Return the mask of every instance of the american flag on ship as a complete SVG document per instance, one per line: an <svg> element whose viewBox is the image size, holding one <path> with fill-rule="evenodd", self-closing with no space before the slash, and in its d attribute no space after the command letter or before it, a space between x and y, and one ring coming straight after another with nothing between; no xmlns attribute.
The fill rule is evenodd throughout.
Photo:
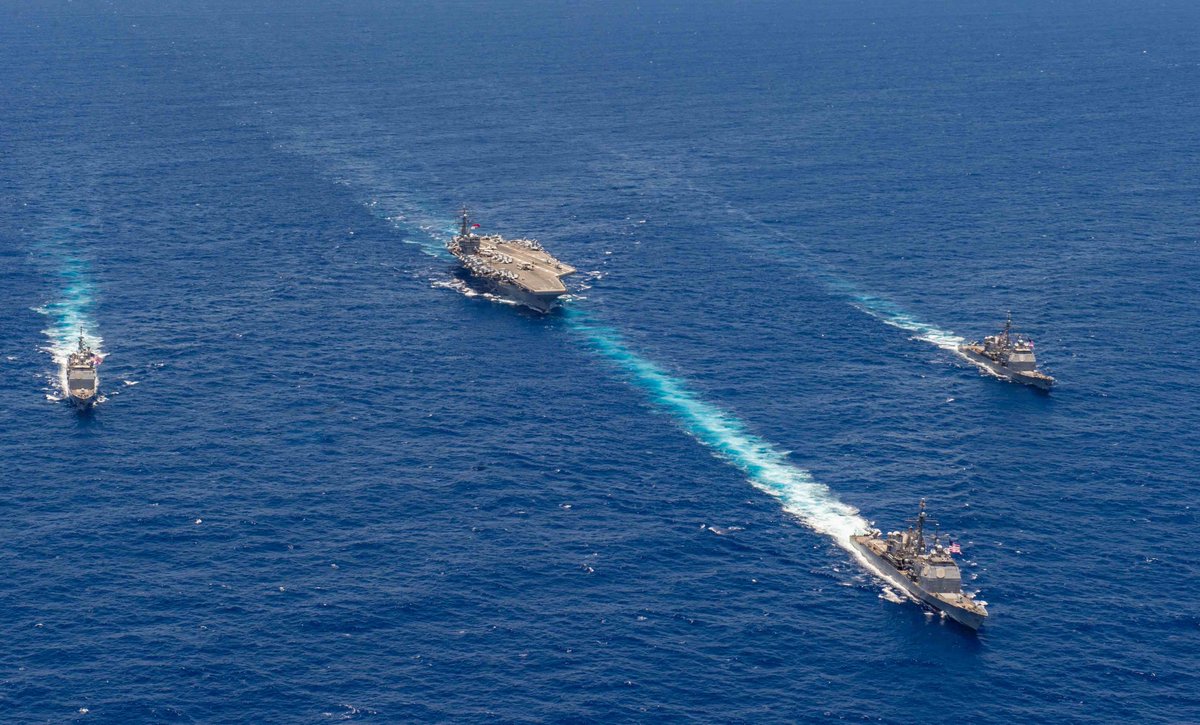
<svg viewBox="0 0 1200 725"><path fill-rule="evenodd" d="M952 542L948 549L949 553L954 554L961 554L961 549L960 545L956 542Z"/></svg>

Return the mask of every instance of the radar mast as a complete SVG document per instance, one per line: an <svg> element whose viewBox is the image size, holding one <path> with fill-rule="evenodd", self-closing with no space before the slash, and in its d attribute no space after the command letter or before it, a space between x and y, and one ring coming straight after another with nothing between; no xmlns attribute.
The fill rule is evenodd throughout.
<svg viewBox="0 0 1200 725"><path fill-rule="evenodd" d="M918 553L924 553L926 549L924 534L924 527L926 523L937 525L937 522L928 518L926 511L926 502L923 497L920 502L919 514L915 521L915 528L914 532L916 543Z"/></svg>

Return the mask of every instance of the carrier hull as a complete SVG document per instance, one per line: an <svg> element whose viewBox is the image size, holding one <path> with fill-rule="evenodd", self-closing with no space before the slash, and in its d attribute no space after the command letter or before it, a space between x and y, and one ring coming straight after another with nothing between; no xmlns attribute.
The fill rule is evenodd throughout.
<svg viewBox="0 0 1200 725"><path fill-rule="evenodd" d="M484 292L542 314L550 313L555 309L564 293L556 292L538 294L524 289L514 284L502 283L490 278L473 274L468 270L464 270L464 274L468 279L471 285Z"/></svg>

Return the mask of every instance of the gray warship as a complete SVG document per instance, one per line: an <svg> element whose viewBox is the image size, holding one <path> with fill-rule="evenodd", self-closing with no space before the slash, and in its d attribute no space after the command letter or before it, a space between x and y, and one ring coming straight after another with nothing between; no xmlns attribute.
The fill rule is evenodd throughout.
<svg viewBox="0 0 1200 725"><path fill-rule="evenodd" d="M885 538L878 529L869 529L864 533L851 536L851 542L855 549L861 552L888 582L902 589L915 599L973 630L978 629L987 618L986 603L974 600L973 595L963 593L960 570L952 555L961 551L955 542L946 547L942 546L939 535L935 533L932 547L927 547L924 531L925 524L934 522L927 520L925 499L921 499L917 520L907 530L889 532Z"/></svg>
<svg viewBox="0 0 1200 725"><path fill-rule="evenodd" d="M69 399L76 406L84 409L89 408L97 401L99 380L96 368L102 359L87 344L82 333L80 331L77 349L69 354L66 370L66 392Z"/></svg>
<svg viewBox="0 0 1200 725"><path fill-rule="evenodd" d="M998 376L1044 390L1050 390L1055 382L1054 378L1037 370L1033 341L1026 336L1012 331L1012 321L1010 313L1003 329L999 334L985 337L982 342L972 342L959 345L958 350L962 355L982 368Z"/></svg>
<svg viewBox="0 0 1200 725"><path fill-rule="evenodd" d="M506 239L499 235L481 235L473 232L479 225L470 223L467 210L463 208L460 213L460 230L447 244L448 250L461 261L466 271L483 285L488 292L543 313L549 312L567 289L561 279L575 272L574 268L562 262L544 250L540 243L531 239Z"/></svg>

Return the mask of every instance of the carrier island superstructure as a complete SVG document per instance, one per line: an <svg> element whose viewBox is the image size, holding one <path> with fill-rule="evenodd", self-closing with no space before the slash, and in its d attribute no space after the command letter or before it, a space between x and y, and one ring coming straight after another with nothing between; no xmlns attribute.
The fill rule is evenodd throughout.
<svg viewBox="0 0 1200 725"><path fill-rule="evenodd" d="M851 537L851 543L889 583L900 588L914 599L960 623L974 630L979 628L988 616L985 603L962 591L961 573L953 555L960 552L957 542L943 547L940 535L935 533L931 546L925 539L925 526L932 523L927 519L925 499L921 499L918 517L907 530L890 532L884 537L878 529L870 529Z"/></svg>
<svg viewBox="0 0 1200 725"><path fill-rule="evenodd" d="M506 239L499 234L483 235L473 232L478 225L472 225L467 211L464 207L460 212L460 230L447 244L448 250L461 261L466 271L488 291L502 298L544 313L549 312L567 291L562 278L575 272L574 268L562 262L546 251L538 241L530 239Z"/></svg>

